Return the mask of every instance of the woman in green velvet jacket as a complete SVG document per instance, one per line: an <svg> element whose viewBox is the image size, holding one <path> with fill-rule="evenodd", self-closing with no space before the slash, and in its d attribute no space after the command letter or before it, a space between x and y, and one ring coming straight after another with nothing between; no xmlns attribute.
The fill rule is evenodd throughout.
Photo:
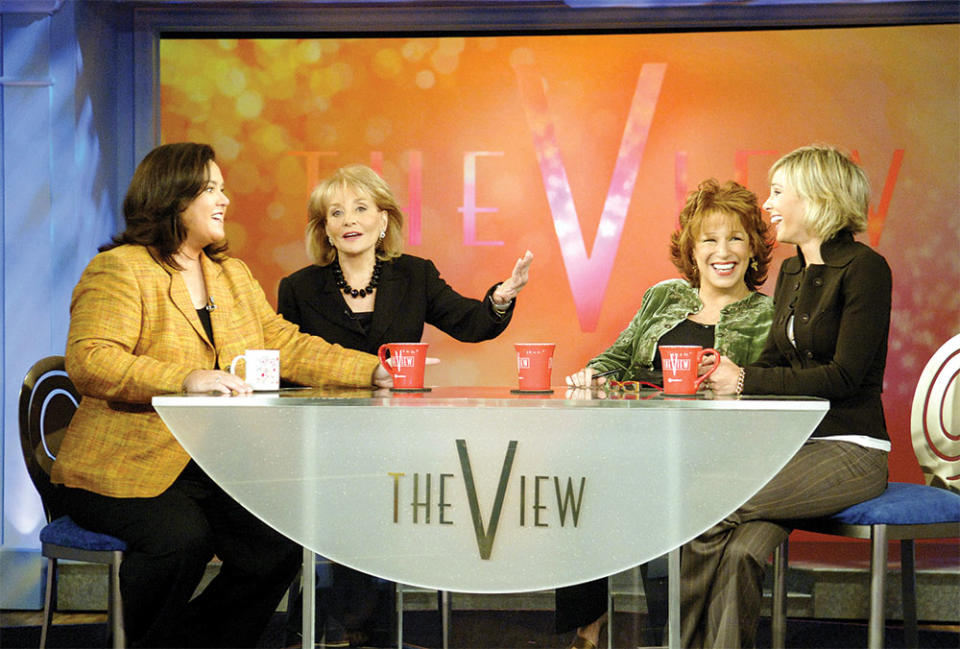
<svg viewBox="0 0 960 649"><path fill-rule="evenodd" d="M705 307L699 295L699 287L692 286L689 280L669 279L650 287L644 295L642 305L628 326L610 347L589 361L588 367L600 372L620 370L613 376L619 380L630 380L653 372L660 338L699 312ZM710 345L729 358L756 359L762 350L771 324L773 311L772 300L762 293L751 291L747 296L720 308L719 317L714 325L714 338Z"/></svg>
<svg viewBox="0 0 960 649"><path fill-rule="evenodd" d="M773 244L756 196L738 183L707 180L689 195L679 217L680 227L671 237L671 259L686 278L662 281L647 290L636 316L609 348L588 362L585 368L565 379L575 389L605 383L607 377L593 378L596 373L614 370L609 379L660 382L661 365L657 350L659 344L693 344L716 349L725 356L748 364L757 358L763 348L773 317L773 301L756 290L765 281ZM573 647L590 649L598 645L600 632L606 621L606 578L556 591L557 632L578 628ZM666 613L663 580L654 580L666 574L666 561L659 558L642 567L648 605L656 599L648 621L653 628L664 625Z"/></svg>

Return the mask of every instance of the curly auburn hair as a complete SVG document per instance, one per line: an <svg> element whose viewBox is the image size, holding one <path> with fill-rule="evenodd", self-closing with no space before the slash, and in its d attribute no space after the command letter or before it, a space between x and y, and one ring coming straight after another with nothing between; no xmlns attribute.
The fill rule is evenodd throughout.
<svg viewBox="0 0 960 649"><path fill-rule="evenodd" d="M670 253L671 260L693 287L699 287L700 281L699 273L693 254L695 244L706 218L718 213L737 218L746 233L756 266L748 265L744 278L745 285L752 291L756 290L766 279L772 254L773 240L770 233L770 227L763 219L757 197L754 193L734 181L729 181L721 185L716 179L708 179L701 183L696 190L689 193L685 204L679 215L680 228L671 235Z"/></svg>

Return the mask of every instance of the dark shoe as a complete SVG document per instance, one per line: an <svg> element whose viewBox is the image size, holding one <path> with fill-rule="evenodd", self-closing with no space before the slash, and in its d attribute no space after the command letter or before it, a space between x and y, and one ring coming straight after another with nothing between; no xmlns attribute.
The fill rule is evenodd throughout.
<svg viewBox="0 0 960 649"><path fill-rule="evenodd" d="M344 649L352 646L347 633L342 626L336 620L328 617L326 623L325 627L319 627L315 629L316 636L315 639L314 649ZM286 649L302 649L302 637L300 632L296 631L291 634L293 638L288 637Z"/></svg>
<svg viewBox="0 0 960 649"><path fill-rule="evenodd" d="M316 645L318 649L322 647L324 649L346 648L352 646L352 642L350 641L349 634L341 623L331 616L328 616L323 630L322 641L318 641Z"/></svg>
<svg viewBox="0 0 960 649"><path fill-rule="evenodd" d="M343 634L343 639L348 643L344 646L355 647L363 647L369 640L369 634L361 629L356 629L354 630L346 630Z"/></svg>

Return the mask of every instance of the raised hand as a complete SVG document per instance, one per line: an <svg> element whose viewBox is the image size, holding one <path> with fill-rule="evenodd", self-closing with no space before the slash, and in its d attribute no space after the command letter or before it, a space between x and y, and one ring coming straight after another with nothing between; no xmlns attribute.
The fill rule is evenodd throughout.
<svg viewBox="0 0 960 649"><path fill-rule="evenodd" d="M517 261L510 277L501 283L495 290L493 294L493 299L496 304L501 305L507 305L513 300L526 284L529 278L529 270L533 260L533 253L527 250L523 256Z"/></svg>

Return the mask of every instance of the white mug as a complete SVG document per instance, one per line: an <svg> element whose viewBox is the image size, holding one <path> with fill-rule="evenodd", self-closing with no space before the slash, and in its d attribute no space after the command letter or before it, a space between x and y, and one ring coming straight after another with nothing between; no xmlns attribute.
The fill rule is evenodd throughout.
<svg viewBox="0 0 960 649"><path fill-rule="evenodd" d="M255 390L267 391L279 389L280 377L280 369L279 350L262 350L249 350L233 359L230 366L230 373L235 373L236 365L241 359L245 360L245 381Z"/></svg>

